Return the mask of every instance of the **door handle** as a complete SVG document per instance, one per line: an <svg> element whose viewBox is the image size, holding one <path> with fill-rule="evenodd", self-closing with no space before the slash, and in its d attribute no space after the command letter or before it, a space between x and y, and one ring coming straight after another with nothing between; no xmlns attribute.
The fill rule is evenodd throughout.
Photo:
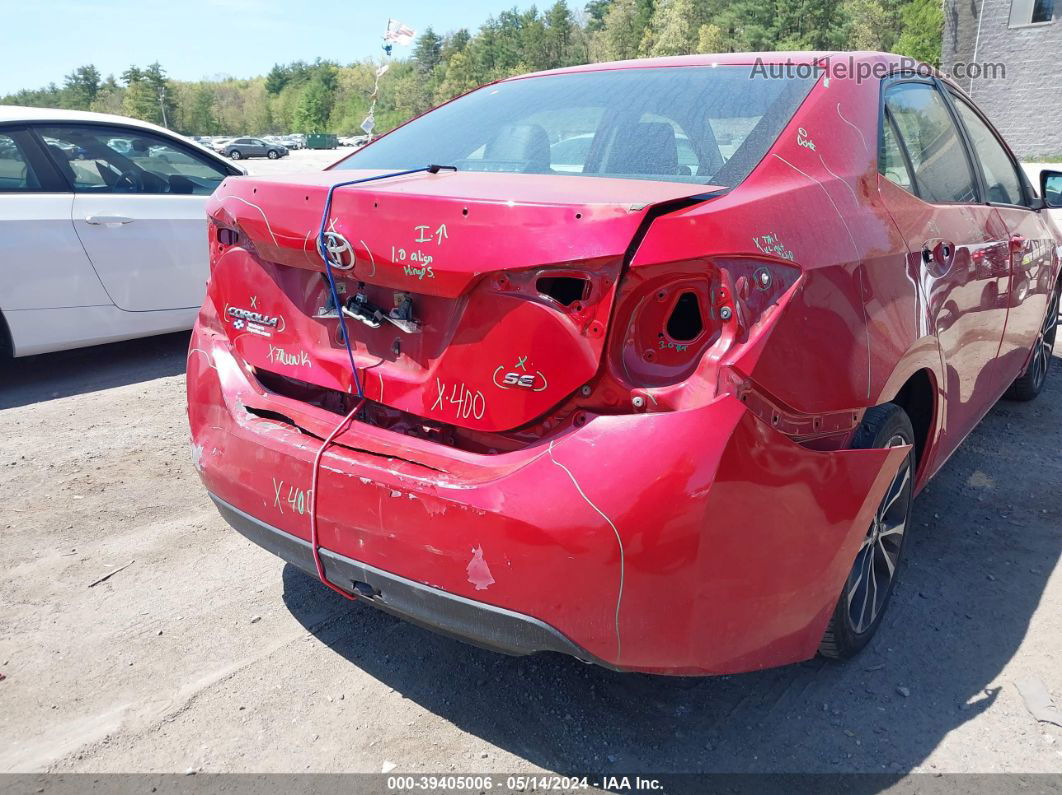
<svg viewBox="0 0 1062 795"><path fill-rule="evenodd" d="M86 223L93 225L122 225L130 223L134 220L132 217L117 215L90 215L85 218Z"/></svg>

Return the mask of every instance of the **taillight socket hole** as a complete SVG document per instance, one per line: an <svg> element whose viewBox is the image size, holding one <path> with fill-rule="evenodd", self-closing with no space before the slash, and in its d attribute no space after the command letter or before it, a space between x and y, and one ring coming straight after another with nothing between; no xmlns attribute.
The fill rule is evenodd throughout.
<svg viewBox="0 0 1062 795"><path fill-rule="evenodd" d="M668 318L665 328L667 335L676 342L691 342L701 335L704 329L703 319L699 300L697 294L692 291L687 290L679 296Z"/></svg>
<svg viewBox="0 0 1062 795"><path fill-rule="evenodd" d="M576 311L581 311L583 302L590 298L591 284L589 278L578 276L563 276L553 275L539 277L536 282L536 289L543 295L553 299L562 305L570 307Z"/></svg>

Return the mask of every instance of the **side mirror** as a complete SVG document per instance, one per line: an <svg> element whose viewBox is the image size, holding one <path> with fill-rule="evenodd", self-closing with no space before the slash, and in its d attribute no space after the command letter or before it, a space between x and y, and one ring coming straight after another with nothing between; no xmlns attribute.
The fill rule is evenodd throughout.
<svg viewBox="0 0 1062 795"><path fill-rule="evenodd" d="M1046 207L1056 209L1062 208L1062 172L1043 169L1040 174L1040 191Z"/></svg>

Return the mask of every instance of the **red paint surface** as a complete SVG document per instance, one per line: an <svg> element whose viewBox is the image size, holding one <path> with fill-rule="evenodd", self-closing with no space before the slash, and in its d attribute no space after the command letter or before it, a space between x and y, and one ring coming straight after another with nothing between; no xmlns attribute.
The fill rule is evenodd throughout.
<svg viewBox="0 0 1062 795"><path fill-rule="evenodd" d="M601 659L623 668L672 673L725 673L793 662L813 655L875 506L906 451L844 450L850 432L866 408L889 400L919 370L928 374L937 401L917 484L922 486L1022 368L1058 271L1057 230L1034 214L928 205L878 177L877 167L878 87L836 78L818 84L766 157L737 190L655 218L624 272L623 255L653 204L712 190L710 186L580 177L469 173L421 174L336 192L333 227L355 246L355 274L375 302L387 308L395 290L410 292L425 328L418 336L350 323L366 396L377 405L377 425L358 421L323 457L317 500L321 546L395 574L543 620ZM285 531L308 539L305 492L318 443L338 421L353 379L333 321L312 317L326 301L314 241L327 187L362 172L328 172L281 179L229 179L208 207L214 224L240 232L232 247L211 238L212 278L188 357L189 416L204 483L218 497ZM677 346L660 329L674 301L686 289L701 297L706 329L696 340ZM560 273L588 279L590 295L567 308L537 294L536 278ZM957 267L933 272L919 252L930 224L955 243ZM266 337L238 327L227 308L252 310L281 319ZM333 391L329 408L312 405L298 389L262 376L262 370ZM1018 230L1025 242L1018 259L987 245ZM508 372L534 374L531 390L505 386ZM710 62L700 57L637 64L687 66ZM730 56L722 61L750 64L755 56Z"/></svg>

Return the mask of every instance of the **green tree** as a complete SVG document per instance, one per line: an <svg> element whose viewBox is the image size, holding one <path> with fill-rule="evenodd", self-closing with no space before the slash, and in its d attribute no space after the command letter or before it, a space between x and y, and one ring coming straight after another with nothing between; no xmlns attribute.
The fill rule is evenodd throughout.
<svg viewBox="0 0 1062 795"><path fill-rule="evenodd" d="M64 78L63 103L65 107L76 109L87 110L91 107L96 98L100 88L101 78L99 71L91 64L76 69Z"/></svg>
<svg viewBox="0 0 1062 795"><path fill-rule="evenodd" d="M900 24L899 7L896 3L879 0L845 0L843 11L845 22L845 48L851 50L889 51L894 48Z"/></svg>
<svg viewBox="0 0 1062 795"><path fill-rule="evenodd" d="M698 38L696 48L697 53L719 53L726 52L726 40L719 26L711 23L703 23L698 30Z"/></svg>
<svg viewBox="0 0 1062 795"><path fill-rule="evenodd" d="M274 64L266 78L266 89L269 94L274 96L280 93L289 81L291 76L288 68L279 64Z"/></svg>
<svg viewBox="0 0 1062 795"><path fill-rule="evenodd" d="M940 63L944 18L943 9L939 0L911 0L900 9L901 23L901 32L895 46L897 52L938 67Z"/></svg>
<svg viewBox="0 0 1062 795"><path fill-rule="evenodd" d="M448 63L453 54L464 51L468 45L472 37L467 29L462 28L446 36L441 51L441 59L444 65Z"/></svg>
<svg viewBox="0 0 1062 795"><path fill-rule="evenodd" d="M180 92L179 108L183 111L180 118L178 129L188 134L203 135L213 135L221 133L220 124L215 113L214 105L216 98L215 89L209 82L182 86L184 90Z"/></svg>
<svg viewBox="0 0 1062 795"><path fill-rule="evenodd" d="M433 29L429 25L417 39L413 50L412 57L417 66L419 72L423 75L431 75L441 62L443 41L441 37L434 33Z"/></svg>
<svg viewBox="0 0 1062 795"><path fill-rule="evenodd" d="M156 61L148 66L143 72L143 79L157 100L158 112L151 120L164 125L172 124L177 115L176 96L173 85L169 82L161 65Z"/></svg>
<svg viewBox="0 0 1062 795"><path fill-rule="evenodd" d="M436 103L443 102L453 97L466 92L476 87L480 82L476 79L474 66L470 57L466 52L457 52L452 55L447 64L444 79L436 90L434 98Z"/></svg>
<svg viewBox="0 0 1062 795"><path fill-rule="evenodd" d="M119 84L114 75L109 75L101 84L90 107L91 111L115 114L121 114L123 110L124 89Z"/></svg>
<svg viewBox="0 0 1062 795"><path fill-rule="evenodd" d="M545 68L556 68L573 64L572 53L575 25L570 11L564 0L557 0L545 13L543 39Z"/></svg>
<svg viewBox="0 0 1062 795"><path fill-rule="evenodd" d="M318 77L313 79L304 86L293 113L292 124L296 132L309 133L326 131L327 124L332 108L333 98L324 78Z"/></svg>
<svg viewBox="0 0 1062 795"><path fill-rule="evenodd" d="M596 35L595 56L603 60L622 60L636 57L644 33L640 23L640 12L638 0L615 0L606 12L602 29Z"/></svg>
<svg viewBox="0 0 1062 795"><path fill-rule="evenodd" d="M153 92L151 85L145 80L143 71L135 66L130 66L121 76L125 84L125 89L122 102L122 111L124 115L143 120L155 122L161 115L161 110L158 102L158 98Z"/></svg>
<svg viewBox="0 0 1062 795"><path fill-rule="evenodd" d="M584 11L587 17L587 23L586 27L588 32L594 33L604 28L605 18L614 0L591 0L584 6Z"/></svg>
<svg viewBox="0 0 1062 795"><path fill-rule="evenodd" d="M688 54L694 51L697 43L698 29L691 24L694 20L695 10L693 0L664 0L655 7L650 24L651 38L648 53L653 56L664 56Z"/></svg>

